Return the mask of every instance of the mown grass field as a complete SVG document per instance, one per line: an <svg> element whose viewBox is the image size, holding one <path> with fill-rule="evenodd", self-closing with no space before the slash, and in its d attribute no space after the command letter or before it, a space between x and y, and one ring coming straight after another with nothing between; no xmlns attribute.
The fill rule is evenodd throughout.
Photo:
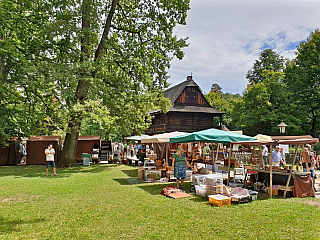
<svg viewBox="0 0 320 240"><path fill-rule="evenodd" d="M58 176L45 177L45 166L32 166L0 167L0 239L320 239L320 201L316 199L286 199L258 200L249 204L235 205L220 208L209 205L207 199L198 196L176 200L159 195L161 189L169 184L140 184L132 185L125 179L137 177L137 168L121 165L92 165L66 169L57 169Z"/></svg>

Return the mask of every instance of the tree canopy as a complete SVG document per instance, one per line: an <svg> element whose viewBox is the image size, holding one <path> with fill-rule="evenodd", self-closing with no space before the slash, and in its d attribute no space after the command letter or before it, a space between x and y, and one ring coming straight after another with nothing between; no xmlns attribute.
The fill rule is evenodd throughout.
<svg viewBox="0 0 320 240"><path fill-rule="evenodd" d="M282 72L284 68L284 58L280 55L271 49L264 49L260 54L258 60L255 61L252 68L247 72L246 77L248 80L250 84L263 82L262 81L266 78L265 77L263 73L264 70L268 70L276 72Z"/></svg>
<svg viewBox="0 0 320 240"><path fill-rule="evenodd" d="M182 48L187 46L186 39L179 39L172 31L177 24L186 24L186 14L189 7L189 0L170 1L114 0L52 1L4 0L0 2L1 22L6 23L1 32L1 45L0 60L2 64L1 75L4 84L17 91L18 101L30 106L31 118L38 124L48 123L52 130L61 130L66 132L64 148L60 162L61 166L71 166L74 162L74 153L79 132L91 133L95 130L99 133L106 131L105 137L125 136L135 132L140 132L146 128L151 119L148 113L154 109L166 109L169 105L169 101L163 97L163 90L167 85L167 70L173 57L181 59L183 55ZM8 105L3 109L1 103L1 111L10 109ZM22 110L28 109L22 105ZM13 90L10 94L15 94Z"/></svg>
<svg viewBox="0 0 320 240"><path fill-rule="evenodd" d="M320 123L319 125L320 111L320 57L320 33L318 29L309 35L306 41L302 42L297 48L296 53L296 57L292 61L288 61L285 72L286 76L284 79L290 93L290 111L294 117L293 122L307 133L315 137L319 137Z"/></svg>

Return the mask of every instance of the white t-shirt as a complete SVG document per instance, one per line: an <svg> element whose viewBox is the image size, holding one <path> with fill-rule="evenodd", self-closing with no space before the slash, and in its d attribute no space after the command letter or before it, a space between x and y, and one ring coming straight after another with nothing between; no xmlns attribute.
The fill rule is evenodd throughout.
<svg viewBox="0 0 320 240"><path fill-rule="evenodd" d="M265 147L262 152L262 156L268 156L268 149L269 148Z"/></svg>
<svg viewBox="0 0 320 240"><path fill-rule="evenodd" d="M51 150L47 149L45 151L46 157L46 161L54 161L54 157L55 151L53 147Z"/></svg>

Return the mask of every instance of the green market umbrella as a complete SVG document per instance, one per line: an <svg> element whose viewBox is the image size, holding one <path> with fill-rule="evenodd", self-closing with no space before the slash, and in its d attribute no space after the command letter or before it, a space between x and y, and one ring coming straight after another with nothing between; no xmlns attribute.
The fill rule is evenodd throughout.
<svg viewBox="0 0 320 240"><path fill-rule="evenodd" d="M207 142L220 143L227 144L231 142L249 141L256 140L257 138L239 134L225 131L219 130L212 128L210 129L209 129L188 134L171 138L170 139L170 143L175 143L196 142Z"/></svg>
<svg viewBox="0 0 320 240"><path fill-rule="evenodd" d="M188 134L171 138L170 139L170 143L176 143L197 142L206 142L228 144L233 142L248 141L256 140L257 138L239 134L226 131L219 130L212 128L210 129L209 129ZM216 158L212 155L213 163L213 170L215 173L215 169L216 161L218 155L218 151L217 150ZM228 174L228 178L229 180L230 168L230 160L231 152L230 153L229 159ZM212 150L212 154L215 153ZM230 147L230 151L231 151L231 146Z"/></svg>

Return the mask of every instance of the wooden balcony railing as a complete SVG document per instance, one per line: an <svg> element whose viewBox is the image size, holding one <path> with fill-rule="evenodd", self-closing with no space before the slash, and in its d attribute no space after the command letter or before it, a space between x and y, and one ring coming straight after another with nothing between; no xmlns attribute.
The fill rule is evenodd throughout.
<svg viewBox="0 0 320 240"><path fill-rule="evenodd" d="M160 124L162 125L154 125L150 126L150 128L146 130L146 134L156 134L160 133L177 131L186 132L194 132L208 129L213 127L208 126L198 125L185 125L173 124L169 124L165 126L165 124ZM215 126L212 128L221 129L220 126Z"/></svg>

